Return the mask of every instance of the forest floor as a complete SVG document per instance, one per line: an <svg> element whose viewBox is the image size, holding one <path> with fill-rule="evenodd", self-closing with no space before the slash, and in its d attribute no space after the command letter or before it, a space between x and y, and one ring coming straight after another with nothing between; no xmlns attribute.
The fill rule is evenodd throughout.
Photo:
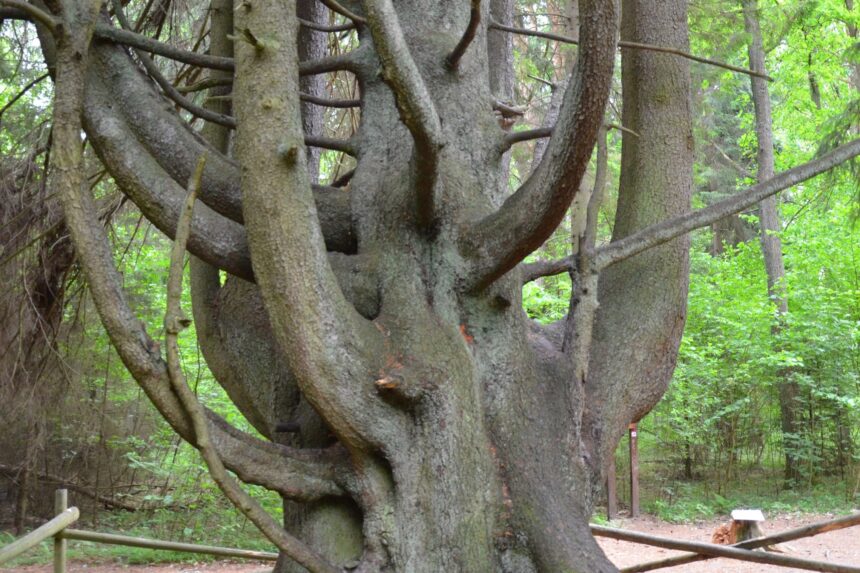
<svg viewBox="0 0 860 573"><path fill-rule="evenodd" d="M92 573L264 573L271 570L271 563L221 561L202 563L189 562L166 564L138 565L104 562L82 562L70 561L69 572ZM860 566L860 526L790 542L787 554L803 558ZM728 519L679 524L668 523L651 516L645 516L634 519L620 519L613 522L612 526L678 539L710 542L713 531ZM678 552L599 537L599 543L609 557L619 568L673 556ZM690 564L665 570L674 573L792 573L800 570L720 559ZM777 516L765 522L763 529L766 534L773 533L832 518L830 515ZM13 568L0 568L0 573L49 573L52 569L50 565L29 565Z"/></svg>

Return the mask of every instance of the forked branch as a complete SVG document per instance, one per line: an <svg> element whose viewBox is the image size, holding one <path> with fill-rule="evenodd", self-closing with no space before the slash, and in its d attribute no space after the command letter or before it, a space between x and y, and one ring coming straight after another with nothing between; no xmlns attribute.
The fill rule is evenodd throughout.
<svg viewBox="0 0 860 573"><path fill-rule="evenodd" d="M209 425L205 410L187 384L180 362L178 334L191 323L183 314L181 308L182 283L186 246L190 231L194 205L200 186L206 155L200 158L188 187L188 195L178 222L175 241L171 252L167 291L167 307L164 323L168 374L171 385L192 424L196 438L196 444L214 481L229 500L274 544L287 556L314 573L337 573L339 569L330 564L320 555L308 546L288 533L260 506L258 502L243 490L235 479L230 476L210 438Z"/></svg>
<svg viewBox="0 0 860 573"><path fill-rule="evenodd" d="M421 75L409 51L395 10L391 0L364 0L363 4L376 51L382 64L384 78L393 91L401 119L412 135L415 145L413 157L417 170L416 176L417 216L419 225L425 228L431 227L434 217L434 202L440 150L443 144L442 129L438 114Z"/></svg>

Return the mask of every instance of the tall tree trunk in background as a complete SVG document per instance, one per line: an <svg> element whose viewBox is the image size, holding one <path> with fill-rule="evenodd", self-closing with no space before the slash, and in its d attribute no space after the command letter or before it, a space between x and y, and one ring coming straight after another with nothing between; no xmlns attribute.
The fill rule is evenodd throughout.
<svg viewBox="0 0 860 573"><path fill-rule="evenodd" d="M560 74L561 79L556 81L544 119L541 127L552 127L556 123L565 91L567 87L567 79L575 62L575 58L565 59L563 61L563 68ZM558 33L578 40L579 22L579 6L577 1L570 1L567 6L563 25ZM535 141L534 155L532 161L532 170L539 164L546 150L549 140L545 138Z"/></svg>
<svg viewBox="0 0 860 573"><path fill-rule="evenodd" d="M773 328L774 334L778 334L784 326L784 317L788 310L788 302L785 284L785 270L779 233L781 229L776 196L771 196L760 203L760 242L766 269L769 296L776 308L776 321ZM772 178L775 173L771 107L767 80L756 76L751 76L757 140L757 180L762 182ZM781 422L785 455L785 480L796 480L799 476L799 463L793 447L800 428L799 385L791 379L790 372L782 371L777 375L782 379L778 382ZM748 49L750 66L753 70L764 73L766 69L762 37L759 21L757 0L742 0L745 28L750 37Z"/></svg>
<svg viewBox="0 0 860 573"><path fill-rule="evenodd" d="M303 26L299 33L299 58L304 61L323 59L327 52L327 39L326 34ZM303 102L301 108L303 128L306 134L319 136L324 134L324 107L308 102ZM296 0L296 11L297 17L311 22L326 23L328 11L324 4L316 0ZM301 91L315 97L321 98L326 95L325 76L320 74L301 77L300 86ZM308 169L313 183L318 182L320 165L321 149L316 147L308 147L307 151L308 159Z"/></svg>
<svg viewBox="0 0 860 573"><path fill-rule="evenodd" d="M496 30L488 30L487 35L487 55L490 90L492 94L497 100L511 105L515 105L515 79L513 45L513 38L511 34ZM489 10L490 18L494 21L507 26L513 25L514 0L491 0ZM498 192L492 199L495 204L499 205L509 194L509 180L511 157L511 152L509 149L503 156L501 163L502 176L500 180ZM516 118L506 118L502 116L499 121L503 129L509 131L516 122Z"/></svg>
<svg viewBox="0 0 860 573"><path fill-rule="evenodd" d="M851 78L852 84L855 90L856 91L860 92L860 63L856 59L850 64L852 69ZM852 23L847 23L847 30L849 37L856 41L858 40L858 27ZM852 13L855 7L855 0L845 0L845 5L849 13Z"/></svg>

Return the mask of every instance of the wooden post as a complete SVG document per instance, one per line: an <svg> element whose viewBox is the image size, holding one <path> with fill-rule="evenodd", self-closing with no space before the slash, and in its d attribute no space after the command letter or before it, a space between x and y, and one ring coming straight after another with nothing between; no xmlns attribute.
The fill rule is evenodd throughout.
<svg viewBox="0 0 860 573"><path fill-rule="evenodd" d="M637 424L632 422L629 426L629 448L630 470L630 493L631 497L630 508L630 513L631 517L637 517L640 515L639 494L639 473L638 450Z"/></svg>
<svg viewBox="0 0 860 573"><path fill-rule="evenodd" d="M54 558L53 562L54 566L54 573L66 573L67 569L67 541L59 536L60 531L54 538ZM68 489L58 489L55 493L55 502L54 507L55 513L59 515L67 509L68 505Z"/></svg>
<svg viewBox="0 0 860 573"><path fill-rule="evenodd" d="M610 457L609 464L607 471L607 519L611 520L617 517L618 511L617 497L616 480L616 467L614 451Z"/></svg>

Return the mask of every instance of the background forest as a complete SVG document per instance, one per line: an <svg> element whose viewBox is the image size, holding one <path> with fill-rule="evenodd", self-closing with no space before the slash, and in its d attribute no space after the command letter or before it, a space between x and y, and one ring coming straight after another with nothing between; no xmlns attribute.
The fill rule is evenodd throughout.
<svg viewBox="0 0 860 573"><path fill-rule="evenodd" d="M780 197L779 212L787 313L769 295L755 209L694 234L688 320L672 385L662 402L639 424L644 508L672 521L708 517L748 503L773 511L839 511L860 505L860 233L857 171L843 169L797 187ZM152 407L118 359L92 307L54 198L47 194L43 176L50 134L51 86L30 25L0 19L0 416L0 527L12 532L30 527L32 520L50 514L52 489L67 486L93 527L178 539L193 535L198 542L267 547L262 537L223 500L195 451L177 437ZM851 0L760 0L759 13L772 104L776 171L812 158L824 138L848 126L860 133L860 8ZM755 181L757 141L749 75L711 65L692 65L697 156L694 207L703 207ZM161 332L170 244L119 194L93 157L89 174L132 304L151 332ZM538 37L515 36L516 97L506 118L519 131L552 124L575 52L572 46ZM691 52L739 67L749 67L742 3L735 0L695 0L690 5ZM205 3L189 0L133 0L127 8L137 28L166 41L195 36L205 46L207 25ZM208 372L192 328L180 340L186 374L203 401L240 428L253 431ZM611 104L610 128L585 184L606 176L599 242L610 238L620 159L620 110ZM566 314L571 282L563 275L527 283L523 294L530 316L545 323ZM571 7L566 0L519 1L515 27L571 36ZM168 62L163 70L182 93L200 100L195 69ZM356 126L355 110L328 108L325 119L328 135L346 138ZM512 149L511 187L528 174L539 140ZM349 156L328 150L320 158L321 180L335 181L350 169ZM552 260L570 254L570 221L540 251L534 260ZM357 97L350 75L331 73L325 79L331 97L346 100ZM619 492L625 492L626 444L622 442L617 456ZM347 49L355 38L349 32L331 36L330 52ZM274 514L281 500L262 489L254 492ZM790 399L793 423L786 427L784 385L797 389Z"/></svg>

